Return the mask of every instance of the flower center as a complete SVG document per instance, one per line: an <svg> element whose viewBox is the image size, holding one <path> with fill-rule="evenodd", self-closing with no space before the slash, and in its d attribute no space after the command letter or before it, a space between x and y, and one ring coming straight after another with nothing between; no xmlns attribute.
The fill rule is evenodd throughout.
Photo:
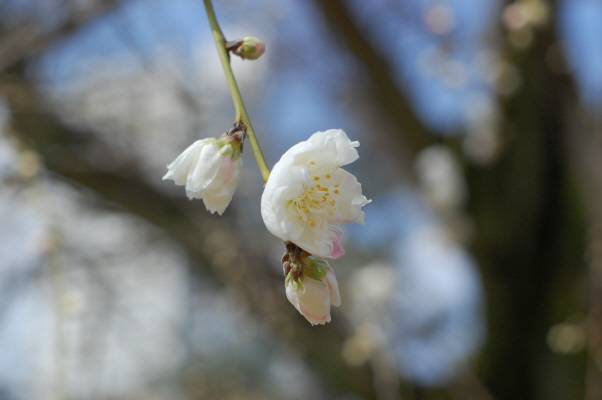
<svg viewBox="0 0 602 400"><path fill-rule="evenodd" d="M290 211L300 219L305 221L313 227L322 223L323 220L335 215L337 201L339 193L339 184L332 182L330 173L321 175L312 175L311 178L314 183L311 187L304 186L304 192L294 198L290 204Z"/></svg>

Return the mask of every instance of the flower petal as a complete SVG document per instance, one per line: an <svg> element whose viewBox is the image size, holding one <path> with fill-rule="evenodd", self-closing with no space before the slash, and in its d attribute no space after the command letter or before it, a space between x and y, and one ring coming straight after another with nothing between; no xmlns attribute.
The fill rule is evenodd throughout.
<svg viewBox="0 0 602 400"><path fill-rule="evenodd" d="M342 240L343 233L341 229L337 227L333 227L329 230L332 232L336 235L336 239L332 242L332 250L330 254L330 257L334 259L338 258L346 253L345 252L345 251L340 244L341 238Z"/></svg>
<svg viewBox="0 0 602 400"><path fill-rule="evenodd" d="M212 143L204 145L199 155L191 167L186 183L186 189L192 192L200 192L211 184L219 172L220 168L219 167L221 156L219 153L219 147Z"/></svg>
<svg viewBox="0 0 602 400"><path fill-rule="evenodd" d="M186 149L172 162L167 166L168 170L167 174L161 179L173 179L176 185L184 185L186 181L190 168L193 163L198 157L202 148L210 139L204 139L202 140L197 140Z"/></svg>
<svg viewBox="0 0 602 400"><path fill-rule="evenodd" d="M315 280L305 276L296 290L294 281L291 279L286 287L286 293L289 300L302 315L313 325L320 324L324 324L331 321L330 310L331 301L330 298L330 287L324 282Z"/></svg>
<svg viewBox="0 0 602 400"><path fill-rule="evenodd" d="M331 268L328 272L324 278L325 282L328 286L330 290L330 302L332 306L340 306L341 302L340 294L339 292L337 279L333 269Z"/></svg>

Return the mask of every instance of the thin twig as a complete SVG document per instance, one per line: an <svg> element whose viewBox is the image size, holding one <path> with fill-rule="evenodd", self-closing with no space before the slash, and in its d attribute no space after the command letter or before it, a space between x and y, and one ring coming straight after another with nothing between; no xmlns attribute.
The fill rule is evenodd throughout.
<svg viewBox="0 0 602 400"><path fill-rule="evenodd" d="M228 51L226 49L226 40L217 21L211 0L203 0L221 63L223 68L234 105L236 113L235 123L242 122L245 128L247 136L263 179L266 183L270 173L270 170L266 162L256 137L251 123L230 64L230 59Z"/></svg>

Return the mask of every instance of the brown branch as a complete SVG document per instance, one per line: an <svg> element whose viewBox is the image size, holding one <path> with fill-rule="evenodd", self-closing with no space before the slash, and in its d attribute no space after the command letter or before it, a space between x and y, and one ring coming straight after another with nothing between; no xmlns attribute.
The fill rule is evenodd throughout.
<svg viewBox="0 0 602 400"><path fill-rule="evenodd" d="M101 14L106 12L116 5L119 0L98 0L88 7L84 9L68 12L68 17L61 26L50 32L39 30L40 22L33 20L27 21L17 27L11 27L11 30L0 32L0 72L6 70L30 57L35 56L45 49L52 43L58 39L71 33L84 24Z"/></svg>
<svg viewBox="0 0 602 400"><path fill-rule="evenodd" d="M328 22L328 27L343 40L344 44L366 68L370 88L369 90L370 100L364 101L375 104L379 111L379 118L384 118L391 131L384 134L389 146L393 146L398 154L406 153L409 145L410 156L422 148L434 143L434 136L416 117L408 101L400 92L391 72L391 68L387 62L385 56L379 53L375 46L367 39L353 19L344 1L336 0L315 0L314 4L321 12ZM391 143L391 132L400 132L402 146Z"/></svg>

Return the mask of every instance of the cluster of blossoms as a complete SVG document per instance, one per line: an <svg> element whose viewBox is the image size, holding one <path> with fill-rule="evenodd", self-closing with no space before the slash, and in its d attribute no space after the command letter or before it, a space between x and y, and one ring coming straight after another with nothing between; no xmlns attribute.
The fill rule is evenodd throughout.
<svg viewBox="0 0 602 400"><path fill-rule="evenodd" d="M271 233L288 243L292 243L315 257L298 257L288 246L283 262L289 262L290 270L285 267L287 298L311 324L323 324L330 321L330 305L340 306L340 298L336 278L333 270L323 258L337 258L345 253L340 244L343 233L339 225L351 222L364 223L365 214L360 208L369 202L362 194L361 185L353 175L341 168L359 158L356 148L360 143L350 141L343 130L334 129L313 134L307 141L299 143L288 150L275 165L266 184L261 201L261 211L264 222Z"/></svg>
<svg viewBox="0 0 602 400"><path fill-rule="evenodd" d="M338 258L346 253L341 244L343 232L338 226L350 222L364 223L365 214L361 207L370 202L362 193L362 187L355 177L340 167L358 159L357 149L360 143L350 141L345 133L339 128L313 134L309 139L290 148L275 165L266 184L261 200L261 213L264 222L270 232L285 242L287 251L282 258L287 298L311 324L324 324L330 321L330 305L337 306L341 304L337 280L333 269L324 258ZM222 214L232 199L242 167L240 155L244 138L244 127L238 124L219 139L206 139L195 142L168 166L168 172L163 179L173 179L177 185L186 185L187 197L203 199L208 210Z"/></svg>
<svg viewBox="0 0 602 400"><path fill-rule="evenodd" d="M266 184L261 201L261 211L264 222L271 233L285 241L287 251L282 259L287 297L299 312L312 324L323 324L330 321L330 306L340 306L340 297L336 277L333 270L324 258L337 258L345 253L340 243L343 233L339 226L351 222L364 223L365 213L360 209L369 202L362 194L361 185L353 175L341 168L359 158L356 148L360 145L357 141L351 142L343 130L334 129L314 134L306 141L297 144L287 151L275 165ZM244 130L239 124L219 139L205 139L194 143L168 166L169 172L163 179L173 179L177 185L186 185L186 190L189 198L202 198L209 211L222 214L233 196L242 166L240 154Z"/></svg>

